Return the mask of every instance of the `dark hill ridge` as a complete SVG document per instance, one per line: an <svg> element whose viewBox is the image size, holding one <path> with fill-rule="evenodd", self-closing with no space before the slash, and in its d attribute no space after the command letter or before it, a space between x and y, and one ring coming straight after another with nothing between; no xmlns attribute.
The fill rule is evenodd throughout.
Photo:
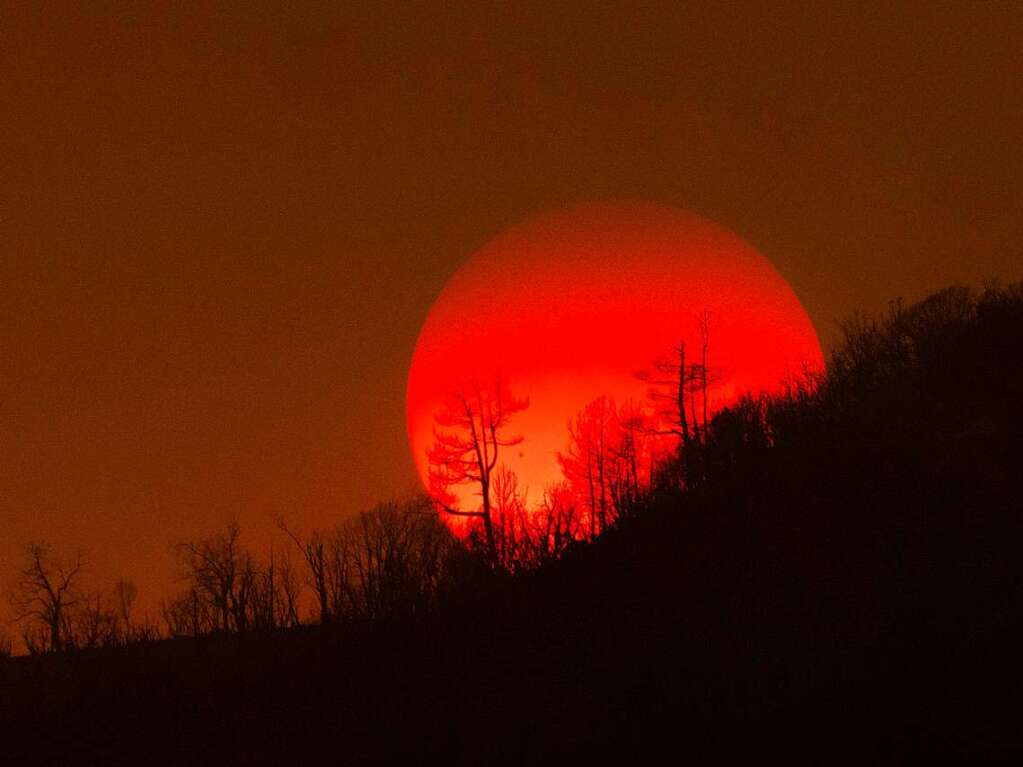
<svg viewBox="0 0 1023 767"><path fill-rule="evenodd" d="M86 653L19 659L0 665L0 754L14 764L234 764L379 763L436 758L444 763L635 761L664 748L681 760L721 761L778 756L832 763L907 763L926 759L1019 760L1023 746L1017 723L1018 649L1023 630L1023 530L1019 486L1023 455L1023 286L972 293L956 287L875 320L856 320L822 381L773 400L749 399L718 415L707 443L680 457L674 471L690 478L684 491L667 481L614 529L535 573L502 579L477 577L429 618L160 642Z"/></svg>

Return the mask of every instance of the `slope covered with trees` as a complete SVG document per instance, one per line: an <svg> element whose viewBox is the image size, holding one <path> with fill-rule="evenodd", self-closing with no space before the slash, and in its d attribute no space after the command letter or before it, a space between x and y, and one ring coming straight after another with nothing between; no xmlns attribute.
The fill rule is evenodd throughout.
<svg viewBox="0 0 1023 767"><path fill-rule="evenodd" d="M784 755L838 763L901 763L935 757L982 759L1019 757L1023 744L1016 724L1017 654L1023 628L1023 519L1018 484L1023 458L1023 285L975 293L953 287L912 306L894 304L883 317L851 319L825 374L794 383L784 396L750 396L710 417L677 419L689 437L651 472L643 489L627 470L616 494L590 494L588 514L603 513L598 534L584 542L561 527L573 504L552 490L546 519L561 535L508 523L501 508L516 509L507 499L496 504L480 556L473 556L416 504L384 507L333 532L292 537L320 612L315 625L299 625L288 608L289 577L249 562L227 534L180 549L192 589L166 604L183 626L172 641L141 641L0 662L2 744L15 762L279 764L318 761L368 763L438 757L449 763L638 759L666 748L680 759L729 760ZM584 479L593 463L579 440L567 463ZM606 424L610 407L585 417Z"/></svg>

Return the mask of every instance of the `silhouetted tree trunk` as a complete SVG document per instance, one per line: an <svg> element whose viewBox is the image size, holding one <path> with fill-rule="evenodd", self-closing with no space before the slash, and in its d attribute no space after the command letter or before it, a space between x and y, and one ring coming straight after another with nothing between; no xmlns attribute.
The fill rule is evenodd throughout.
<svg viewBox="0 0 1023 767"><path fill-rule="evenodd" d="M486 387L475 383L453 393L435 418L437 426L446 431L435 429L435 443L428 453L431 493L436 504L448 515L481 521L483 525L487 557L491 565L496 564L496 545L492 512L492 475L498 463L500 448L521 443L522 437L507 437L502 433L512 416L528 407L528 399L515 397L506 383L498 379ZM459 508L452 488L466 484L479 486L480 507L476 510Z"/></svg>
<svg viewBox="0 0 1023 767"><path fill-rule="evenodd" d="M641 371L638 375L639 379L649 384L648 396L654 405L655 413L666 427L657 427L655 433L668 435L675 434L681 441L683 448L687 448L691 443L690 414L687 409L692 410L691 404L687 400L687 393L696 377L696 367L686 363L686 347L684 342L680 342L673 352L673 359L653 362L653 371Z"/></svg>
<svg viewBox="0 0 1023 767"><path fill-rule="evenodd" d="M305 540L301 540L285 523L283 519L278 519L277 525L292 541L302 554L309 571L309 584L312 588L316 597L319 614L319 623L324 624L331 623L335 617L332 609L331 590L329 583L329 567L324 536L316 530Z"/></svg>

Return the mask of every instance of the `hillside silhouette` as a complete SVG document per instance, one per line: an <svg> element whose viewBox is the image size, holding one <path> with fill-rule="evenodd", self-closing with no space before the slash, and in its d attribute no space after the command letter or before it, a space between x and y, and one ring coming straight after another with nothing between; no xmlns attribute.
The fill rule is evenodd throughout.
<svg viewBox="0 0 1023 767"><path fill-rule="evenodd" d="M538 566L509 574L460 547L439 544L428 564L429 590L400 578L400 591L364 590L329 609L325 586L320 625L241 626L228 601L209 631L0 660L0 760L16 764L264 764L428 762L452 764L603 762L659 758L730 762L742 759L897 764L939 759L999 761L1023 757L1023 739L1018 730L1019 648L1023 633L1023 510L1019 497L1023 450L1023 284L989 287L979 294L954 286L908 307L895 302L883 316L851 318L824 374L794 380L784 396L748 396L715 415L698 438L687 441L594 541L569 543Z"/></svg>

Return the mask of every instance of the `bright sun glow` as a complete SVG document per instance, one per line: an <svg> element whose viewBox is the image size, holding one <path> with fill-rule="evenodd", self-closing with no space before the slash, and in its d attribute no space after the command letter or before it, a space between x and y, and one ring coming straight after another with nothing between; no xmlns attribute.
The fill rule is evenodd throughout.
<svg viewBox="0 0 1023 767"><path fill-rule="evenodd" d="M427 451L434 442L435 419L448 395L470 381L489 381L500 375L516 395L529 398L529 407L510 418L506 433L523 437L521 443L502 450L500 461L515 472L531 503L538 500L546 486L563 478L557 455L567 447L569 420L598 396L607 395L617 403L648 407L648 384L636 376L683 342L690 351L699 348L699 319L709 318L708 367L716 372L708 394L711 413L747 391L777 391L786 379L823 363L816 332L793 290L767 260L735 234L687 211L651 203L589 203L535 218L504 232L473 255L451 278L429 312L418 339L409 374L407 397L407 427L416 467L425 484L428 477ZM458 500L466 508L480 503L467 485Z"/></svg>

